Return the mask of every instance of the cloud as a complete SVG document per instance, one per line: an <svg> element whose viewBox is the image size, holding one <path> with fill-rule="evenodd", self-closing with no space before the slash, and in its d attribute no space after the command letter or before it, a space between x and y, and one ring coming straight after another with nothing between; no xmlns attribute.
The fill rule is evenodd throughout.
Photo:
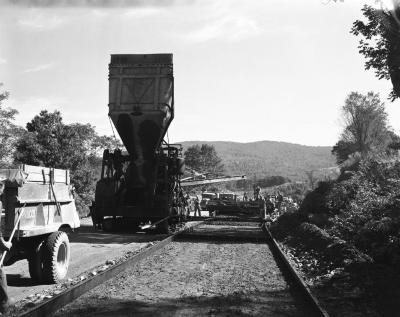
<svg viewBox="0 0 400 317"><path fill-rule="evenodd" d="M244 16L230 16L226 17L222 17L210 23L204 23L206 25L190 33L186 34L186 39L193 42L203 42L219 38L223 38L229 40L234 41L238 40L259 34L261 32L261 28L258 26L256 21Z"/></svg>
<svg viewBox="0 0 400 317"><path fill-rule="evenodd" d="M6 4L28 7L128 7L133 6L137 7L142 6L166 6L170 5L175 4L176 0L6 0Z"/></svg>
<svg viewBox="0 0 400 317"><path fill-rule="evenodd" d="M48 64L43 64L33 67L23 70L22 73L29 73L41 71L46 70L52 67L53 67L54 64L52 63L46 63Z"/></svg>
<svg viewBox="0 0 400 317"><path fill-rule="evenodd" d="M7 60L1 57L0 58L0 65L6 64L7 62Z"/></svg>
<svg viewBox="0 0 400 317"><path fill-rule="evenodd" d="M98 19L104 18L108 16L108 12L104 11L105 10L97 9L98 8L91 10L91 15L96 18L100 18Z"/></svg>
<svg viewBox="0 0 400 317"><path fill-rule="evenodd" d="M161 11L161 9L157 7L141 7L137 8L131 9L125 11L122 13L122 17L127 18L142 18L152 16L160 13Z"/></svg>
<svg viewBox="0 0 400 317"><path fill-rule="evenodd" d="M23 28L27 28L30 30L48 30L53 29L59 27L63 23L63 19L57 16L53 15L49 16L50 15L45 15L37 10L32 10L27 14L19 19L18 20L18 25Z"/></svg>
<svg viewBox="0 0 400 317"><path fill-rule="evenodd" d="M193 42L198 43L216 39L224 39L230 41L236 41L259 34L263 31L258 22L257 21L257 9L244 5L239 1L215 0L206 2L206 4L202 3L202 6L197 6L200 11L196 20L192 21L193 29L187 28L180 36L189 42Z"/></svg>

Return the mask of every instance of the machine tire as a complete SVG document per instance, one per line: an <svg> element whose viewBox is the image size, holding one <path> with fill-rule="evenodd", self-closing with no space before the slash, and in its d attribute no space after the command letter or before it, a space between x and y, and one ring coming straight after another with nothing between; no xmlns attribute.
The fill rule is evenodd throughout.
<svg viewBox="0 0 400 317"><path fill-rule="evenodd" d="M115 220L112 218L105 218L107 219L103 219L102 226L103 231L107 232L111 232L115 230Z"/></svg>
<svg viewBox="0 0 400 317"><path fill-rule="evenodd" d="M70 257L70 246L68 237L66 233L60 231L56 231L48 236L43 246L43 278L45 282L52 283L58 283L66 277L68 269Z"/></svg>
<svg viewBox="0 0 400 317"><path fill-rule="evenodd" d="M43 245L44 241L42 239L41 241L37 243L34 245L34 249L28 259L28 264L30 276L33 281L37 282L41 282L43 279L43 263L42 259L43 249Z"/></svg>
<svg viewBox="0 0 400 317"><path fill-rule="evenodd" d="M157 231L161 234L169 234L170 232L169 223L168 219L162 222L157 225Z"/></svg>

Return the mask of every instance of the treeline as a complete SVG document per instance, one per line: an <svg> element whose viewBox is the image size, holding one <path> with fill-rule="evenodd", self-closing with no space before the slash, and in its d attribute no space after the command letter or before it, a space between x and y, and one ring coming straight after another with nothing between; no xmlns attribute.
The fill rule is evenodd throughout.
<svg viewBox="0 0 400 317"><path fill-rule="evenodd" d="M332 147L303 146L303 145L272 141L264 141L244 143L220 141L212 141L208 142L196 141L190 141L182 143L185 149L195 145L200 145L205 144L213 146L222 160L224 165L224 172L228 175L236 175L243 174L252 179L272 176L276 175L291 179L293 181L304 181L306 178L305 173L310 170L317 170L335 167L335 159L331 152Z"/></svg>
<svg viewBox="0 0 400 317"><path fill-rule="evenodd" d="M220 175L225 173L225 168L222 160L213 145L204 143L205 144L195 144L188 147L184 153L185 163L189 171L195 171L203 174L210 178L214 176ZM226 190L231 191L252 191L254 186L258 186L262 188L267 188L291 182L289 178L281 176L270 176L258 177L254 176L250 178L237 181L219 184L201 185L193 190L198 190L218 192Z"/></svg>

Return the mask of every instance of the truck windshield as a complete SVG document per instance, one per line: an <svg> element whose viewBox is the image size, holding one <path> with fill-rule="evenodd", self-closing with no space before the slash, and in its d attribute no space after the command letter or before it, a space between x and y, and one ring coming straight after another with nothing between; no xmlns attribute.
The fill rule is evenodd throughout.
<svg viewBox="0 0 400 317"><path fill-rule="evenodd" d="M202 196L203 199L211 199L215 198L215 194L211 193L203 193Z"/></svg>
<svg viewBox="0 0 400 317"><path fill-rule="evenodd" d="M220 197L221 199L225 199L229 200L230 199L234 199L234 195L232 194L221 194Z"/></svg>

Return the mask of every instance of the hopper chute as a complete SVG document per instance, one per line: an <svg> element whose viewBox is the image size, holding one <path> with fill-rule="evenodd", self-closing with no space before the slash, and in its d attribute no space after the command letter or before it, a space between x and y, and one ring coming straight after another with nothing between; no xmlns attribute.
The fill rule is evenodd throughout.
<svg viewBox="0 0 400 317"><path fill-rule="evenodd" d="M111 61L109 65L109 114L120 136L123 143L131 157L131 174L137 185L148 183L152 177L152 171L154 167L154 157L161 144L174 115L173 92L173 71L172 54L120 54L111 56Z"/></svg>

